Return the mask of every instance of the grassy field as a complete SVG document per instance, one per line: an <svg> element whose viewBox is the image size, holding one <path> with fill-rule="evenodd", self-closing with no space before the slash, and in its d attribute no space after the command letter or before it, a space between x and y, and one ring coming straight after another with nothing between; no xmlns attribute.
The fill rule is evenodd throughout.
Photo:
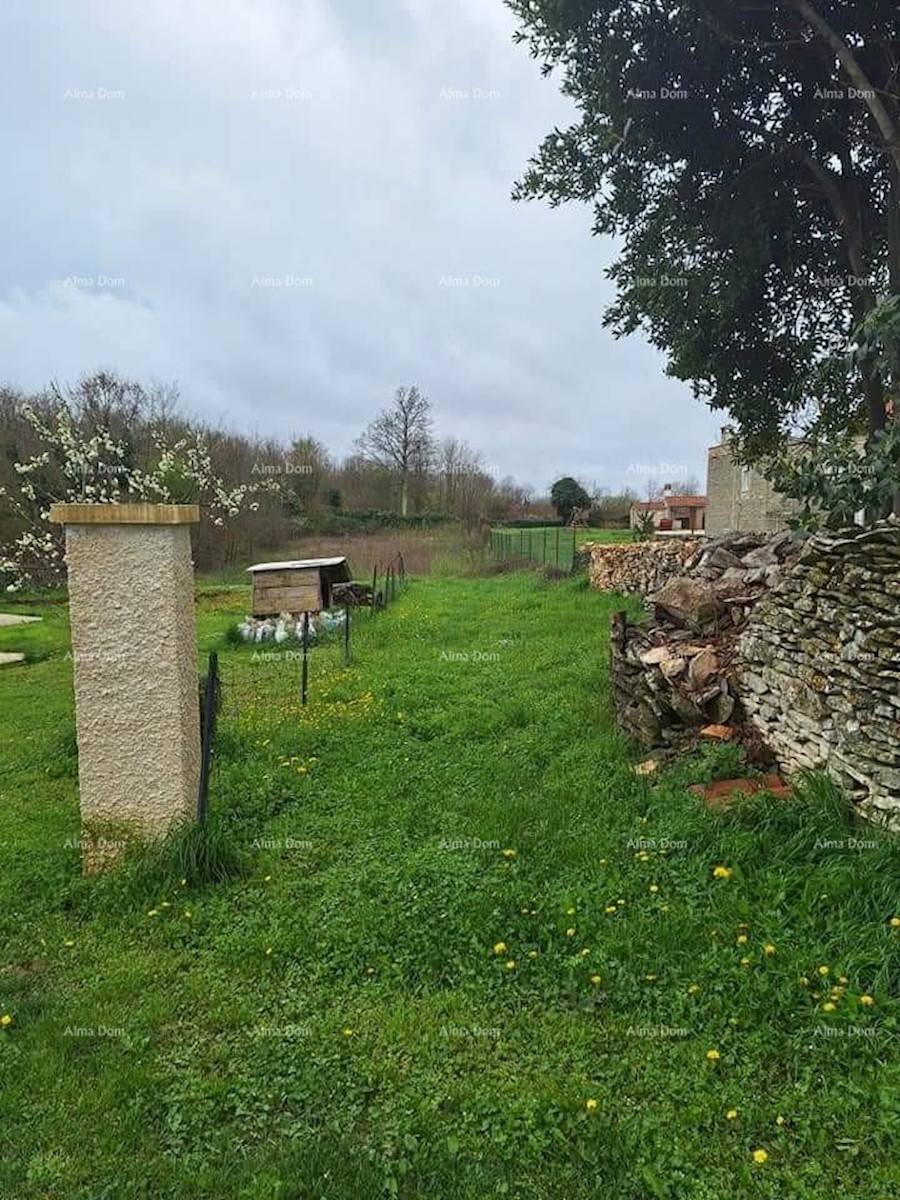
<svg viewBox="0 0 900 1200"><path fill-rule="evenodd" d="M589 527L577 527L544 526L529 528L503 528L491 530L491 549L494 556L502 559L521 560L568 569L572 566L574 552L588 542L611 543L629 542L634 540L630 529L605 529Z"/></svg>
<svg viewBox="0 0 900 1200"><path fill-rule="evenodd" d="M829 787L813 781L789 804L761 795L723 816L707 813L683 785L734 771L731 751L719 749L649 780L633 774L634 755L612 729L606 661L607 619L622 600L592 592L581 581L518 573L487 579L421 579L388 612L357 623L352 665L341 666L336 647L314 649L310 706L302 713L291 698L297 663L269 663L271 703L251 647L228 647L222 635L248 604L242 590L203 591L197 617L203 650L219 645L226 689L211 800L220 834L244 858L244 874L224 884L184 884L141 862L102 880L81 879L67 612L45 605L40 626L0 630L0 649L26 649L34 661L0 674L0 1195L5 1200L299 1200L380 1197L712 1200L840 1197L886 1200L900 1187L898 1028L900 843L855 825ZM239 682L255 677L259 704Z"/></svg>
<svg viewBox="0 0 900 1200"><path fill-rule="evenodd" d="M485 547L477 532L456 524L450 523L425 530L381 530L376 532L339 535L312 535L297 539L276 550L258 550L251 559L236 566L204 575L205 581L229 584L245 584L247 580L246 568L250 561L278 561L342 555L347 557L354 579L371 582L374 565L381 567L402 553L407 570L414 574L465 574L480 568L486 560Z"/></svg>

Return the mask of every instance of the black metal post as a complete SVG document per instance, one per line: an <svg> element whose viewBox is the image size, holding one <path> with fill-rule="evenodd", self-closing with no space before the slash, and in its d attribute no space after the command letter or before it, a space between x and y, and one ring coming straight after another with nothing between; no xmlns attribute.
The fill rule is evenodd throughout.
<svg viewBox="0 0 900 1200"><path fill-rule="evenodd" d="M209 656L208 669L204 688L201 733L201 759L197 817L201 822L206 819L208 811L208 796L212 749L215 726L218 692L218 659L216 651L212 651Z"/></svg>
<svg viewBox="0 0 900 1200"><path fill-rule="evenodd" d="M349 601L346 601L344 608L345 617L344 628L344 657L345 663L350 663L350 606Z"/></svg>
<svg viewBox="0 0 900 1200"><path fill-rule="evenodd" d="M303 619L302 656L301 681L301 705L305 706L307 702L308 670L309 638L309 612L304 612Z"/></svg>
<svg viewBox="0 0 900 1200"><path fill-rule="evenodd" d="M376 608L377 598L377 583L378 567L376 562L373 568L373 577L371 603L371 615L374 616Z"/></svg>

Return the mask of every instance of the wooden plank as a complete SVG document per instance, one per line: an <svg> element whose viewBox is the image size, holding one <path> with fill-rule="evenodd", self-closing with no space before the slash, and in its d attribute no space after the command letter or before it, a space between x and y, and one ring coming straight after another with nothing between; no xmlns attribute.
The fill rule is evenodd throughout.
<svg viewBox="0 0 900 1200"><path fill-rule="evenodd" d="M144 503L128 504L53 503L50 509L50 519L53 523L84 525L90 524L107 525L139 524L144 525L174 525L199 523L200 510L198 505L177 505Z"/></svg>
<svg viewBox="0 0 900 1200"><path fill-rule="evenodd" d="M310 585L318 587L319 573L317 568L292 569L254 572L253 577L254 586L277 587L304 586Z"/></svg>
<svg viewBox="0 0 900 1200"><path fill-rule="evenodd" d="M293 588L264 588L254 587L253 596L253 615L258 616L277 615L282 612L297 614L306 611L319 612L321 605L318 587Z"/></svg>

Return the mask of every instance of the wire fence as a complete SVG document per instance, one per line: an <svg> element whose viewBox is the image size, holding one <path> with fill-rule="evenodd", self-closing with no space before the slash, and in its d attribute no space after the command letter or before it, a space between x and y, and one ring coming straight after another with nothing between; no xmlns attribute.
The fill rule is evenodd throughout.
<svg viewBox="0 0 900 1200"><path fill-rule="evenodd" d="M313 628L311 614L305 614L297 624L300 634L279 643L273 641L251 642L232 641L209 654L205 675L200 680L201 772L197 814L201 821L208 811L210 790L215 794L215 753L223 738L266 738L289 727L316 727L324 718L363 716L372 704L372 695L355 687L352 669L355 631L376 629L379 617L410 585L401 553L374 568L372 585L343 584L342 605L346 615L341 623Z"/></svg>
<svg viewBox="0 0 900 1200"><path fill-rule="evenodd" d="M531 562L558 567L562 570L570 571L576 561L578 531L577 527L554 526L550 527L500 529L490 530L490 548L493 555L499 561L516 562Z"/></svg>

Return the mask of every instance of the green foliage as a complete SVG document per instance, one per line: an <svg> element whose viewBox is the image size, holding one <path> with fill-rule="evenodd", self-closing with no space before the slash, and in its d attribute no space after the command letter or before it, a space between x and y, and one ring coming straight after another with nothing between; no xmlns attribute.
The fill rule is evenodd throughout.
<svg viewBox="0 0 900 1200"><path fill-rule="evenodd" d="M563 524L568 524L571 519L575 509L590 507L591 499L589 495L580 483L572 477L563 477L553 484L550 491L550 499Z"/></svg>
<svg viewBox="0 0 900 1200"><path fill-rule="evenodd" d="M656 534L656 528L652 513L648 511L640 511L637 517L636 523L633 529L633 536L635 541L643 541L651 539Z"/></svg>
<svg viewBox="0 0 900 1200"><path fill-rule="evenodd" d="M618 238L623 250L609 272L618 294L604 319L618 337L642 330L667 357L667 373L691 383L697 396L731 415L754 460L778 447L783 435L811 419L834 431L850 428L865 411L865 376L846 369L842 358L852 329L891 287L890 260L900 257L900 224L890 217L897 198L891 178L900 167L900 125L894 105L880 126L874 118L876 98L894 95L893 48L900 37L900 12L893 0L824 6L826 21L872 86L861 89L834 52L833 44L799 4L622 4L615 0L552 3L506 0L520 24L515 39L526 43L546 74L559 70L562 92L577 106L578 120L547 135L514 191L514 198L594 204L594 233Z"/></svg>
<svg viewBox="0 0 900 1200"><path fill-rule="evenodd" d="M792 453L776 459L768 469L769 476L782 494L800 502L799 513L789 521L795 527L812 530L820 528L840 529L852 526L858 513L864 512L874 519L889 510L894 496L900 486L900 422L895 421L875 434L866 453L845 437L834 438L808 447L803 454Z"/></svg>

